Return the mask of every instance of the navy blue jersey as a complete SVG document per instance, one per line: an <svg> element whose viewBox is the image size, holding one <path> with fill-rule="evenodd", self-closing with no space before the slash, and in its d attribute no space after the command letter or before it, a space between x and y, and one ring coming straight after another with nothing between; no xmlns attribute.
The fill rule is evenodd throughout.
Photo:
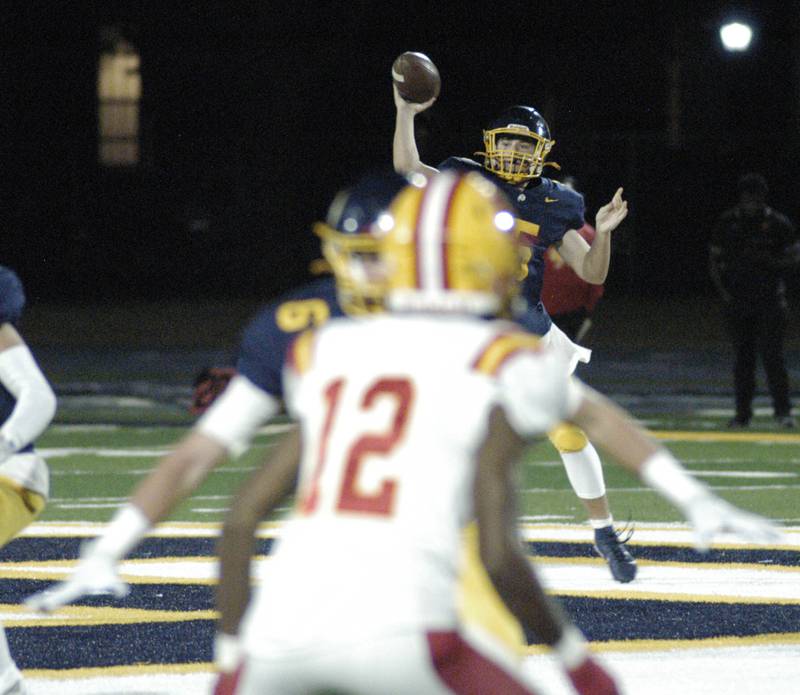
<svg viewBox="0 0 800 695"><path fill-rule="evenodd" d="M480 172L490 177L503 191L516 208L516 230L523 252L522 283L522 295L530 305L535 307L540 304L545 262L545 253L551 245L558 245L569 229L579 230L584 224L585 205L582 195L553 180L543 177L536 179L523 189L502 180L486 171L480 163L466 158L450 157L439 165L439 169L460 169ZM543 313L548 330L550 321L541 307L538 312Z"/></svg>
<svg viewBox="0 0 800 695"><path fill-rule="evenodd" d="M0 266L0 324L5 323L10 323L15 326L20 319L25 305L25 296L21 282L15 272L1 265Z"/></svg>
<svg viewBox="0 0 800 695"><path fill-rule="evenodd" d="M17 275L12 270L0 265L0 324L8 323L16 326L21 318L25 303L25 297L22 284ZM4 423L10 416L16 404L16 400L13 395L6 390L4 386L0 383L0 423ZM33 447L29 444L19 451L24 452L32 451Z"/></svg>
<svg viewBox="0 0 800 695"><path fill-rule="evenodd" d="M304 330L325 323L328 319L345 315L337 299L334 277L327 277L311 282L286 294L262 309L245 329L237 365L238 372L269 394L281 400L283 394L282 379L282 370L287 349L296 335Z"/></svg>

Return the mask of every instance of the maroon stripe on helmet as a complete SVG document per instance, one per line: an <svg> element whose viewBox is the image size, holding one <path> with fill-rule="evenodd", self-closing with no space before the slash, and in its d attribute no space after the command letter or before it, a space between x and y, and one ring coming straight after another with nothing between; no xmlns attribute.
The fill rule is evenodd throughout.
<svg viewBox="0 0 800 695"><path fill-rule="evenodd" d="M441 244L442 278L444 289L451 289L452 285L450 278L450 259L449 248L450 226L450 220L453 209L453 202L458 190L461 188L464 178L460 177L451 188L446 205L444 217Z"/></svg>
<svg viewBox="0 0 800 695"><path fill-rule="evenodd" d="M414 260L415 270L414 287L418 289L422 289L422 284L423 270L421 266L422 262L422 253L420 252L421 230L421 224L426 201L429 188L427 186L423 191L419 201L416 216L416 220L414 228Z"/></svg>

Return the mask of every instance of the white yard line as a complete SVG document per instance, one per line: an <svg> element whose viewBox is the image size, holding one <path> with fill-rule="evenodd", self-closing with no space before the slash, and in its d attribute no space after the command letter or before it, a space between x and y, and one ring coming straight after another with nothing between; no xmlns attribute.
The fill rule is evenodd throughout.
<svg viewBox="0 0 800 695"><path fill-rule="evenodd" d="M623 692L629 695L762 695L797 695L797 687L800 680L800 646L776 644L702 649L671 649L652 651L603 652L598 656L614 676ZM133 676L102 675L102 670L92 677L52 678L28 675L27 680L31 695L108 695L181 695L210 692L215 677L209 671L183 674L157 673ZM540 695L562 695L573 692L556 662L550 655L534 655L526 658L522 668Z"/></svg>
<svg viewBox="0 0 800 695"><path fill-rule="evenodd" d="M614 675L623 693L634 695L797 695L800 678L800 645L772 645L711 649L685 649L616 653L602 653L599 657ZM548 655L537 655L526 658L525 668L533 683L539 686L540 695L552 695L572 692L556 662Z"/></svg>
<svg viewBox="0 0 800 695"><path fill-rule="evenodd" d="M735 597L743 599L800 602L800 569L768 566L761 568L743 568L709 564L699 567L688 565L666 565L650 562L642 562L636 581L623 586L611 578L605 565L599 559L593 563L552 560L548 559L538 563L545 585L552 591L579 594L596 594L628 598L650 598L683 596L697 600L718 601ZM120 569L122 576L132 581L192 581L207 582L217 578L217 561L216 557L184 559L177 557L167 561L153 559L129 560L122 563ZM66 575L75 562L20 562L3 564L0 568L0 576L7 577L38 575ZM255 562L255 576L261 576L271 560L261 558Z"/></svg>

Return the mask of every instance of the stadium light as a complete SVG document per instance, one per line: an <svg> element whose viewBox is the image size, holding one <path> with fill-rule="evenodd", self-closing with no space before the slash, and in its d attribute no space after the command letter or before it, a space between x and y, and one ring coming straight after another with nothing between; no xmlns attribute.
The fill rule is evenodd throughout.
<svg viewBox="0 0 800 695"><path fill-rule="evenodd" d="M745 51L749 48L752 38L752 29L749 25L738 22L730 22L723 25L720 29L720 38L725 49L732 52L740 52Z"/></svg>

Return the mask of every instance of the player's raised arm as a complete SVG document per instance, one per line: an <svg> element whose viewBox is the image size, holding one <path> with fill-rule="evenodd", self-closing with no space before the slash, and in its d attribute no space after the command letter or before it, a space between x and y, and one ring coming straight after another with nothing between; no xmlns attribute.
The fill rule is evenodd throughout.
<svg viewBox="0 0 800 695"><path fill-rule="evenodd" d="M493 584L510 611L524 627L535 632L543 642L555 650L577 691L583 695L613 695L618 692L613 680L590 655L582 634L564 613L559 605L545 594L534 568L527 558L518 537L516 498L516 463L527 443L510 426L502 409L496 406L490 417L488 434L480 451L474 486L474 503L479 531L481 559Z"/></svg>
<svg viewBox="0 0 800 695"><path fill-rule="evenodd" d="M396 172L403 175L419 172L429 176L436 173L436 169L421 162L415 138L414 119L417 114L427 109L435 102L439 92L440 82L438 71L426 55L407 51L395 60L392 67L392 80L396 117L393 144L393 165Z"/></svg>
<svg viewBox="0 0 800 695"><path fill-rule="evenodd" d="M434 168L421 162L415 138L414 119L417 114L434 104L435 98L421 104L406 102L399 94L396 86L393 86L396 115L393 143L393 165L396 172L405 175L417 172L430 176L438 171Z"/></svg>

